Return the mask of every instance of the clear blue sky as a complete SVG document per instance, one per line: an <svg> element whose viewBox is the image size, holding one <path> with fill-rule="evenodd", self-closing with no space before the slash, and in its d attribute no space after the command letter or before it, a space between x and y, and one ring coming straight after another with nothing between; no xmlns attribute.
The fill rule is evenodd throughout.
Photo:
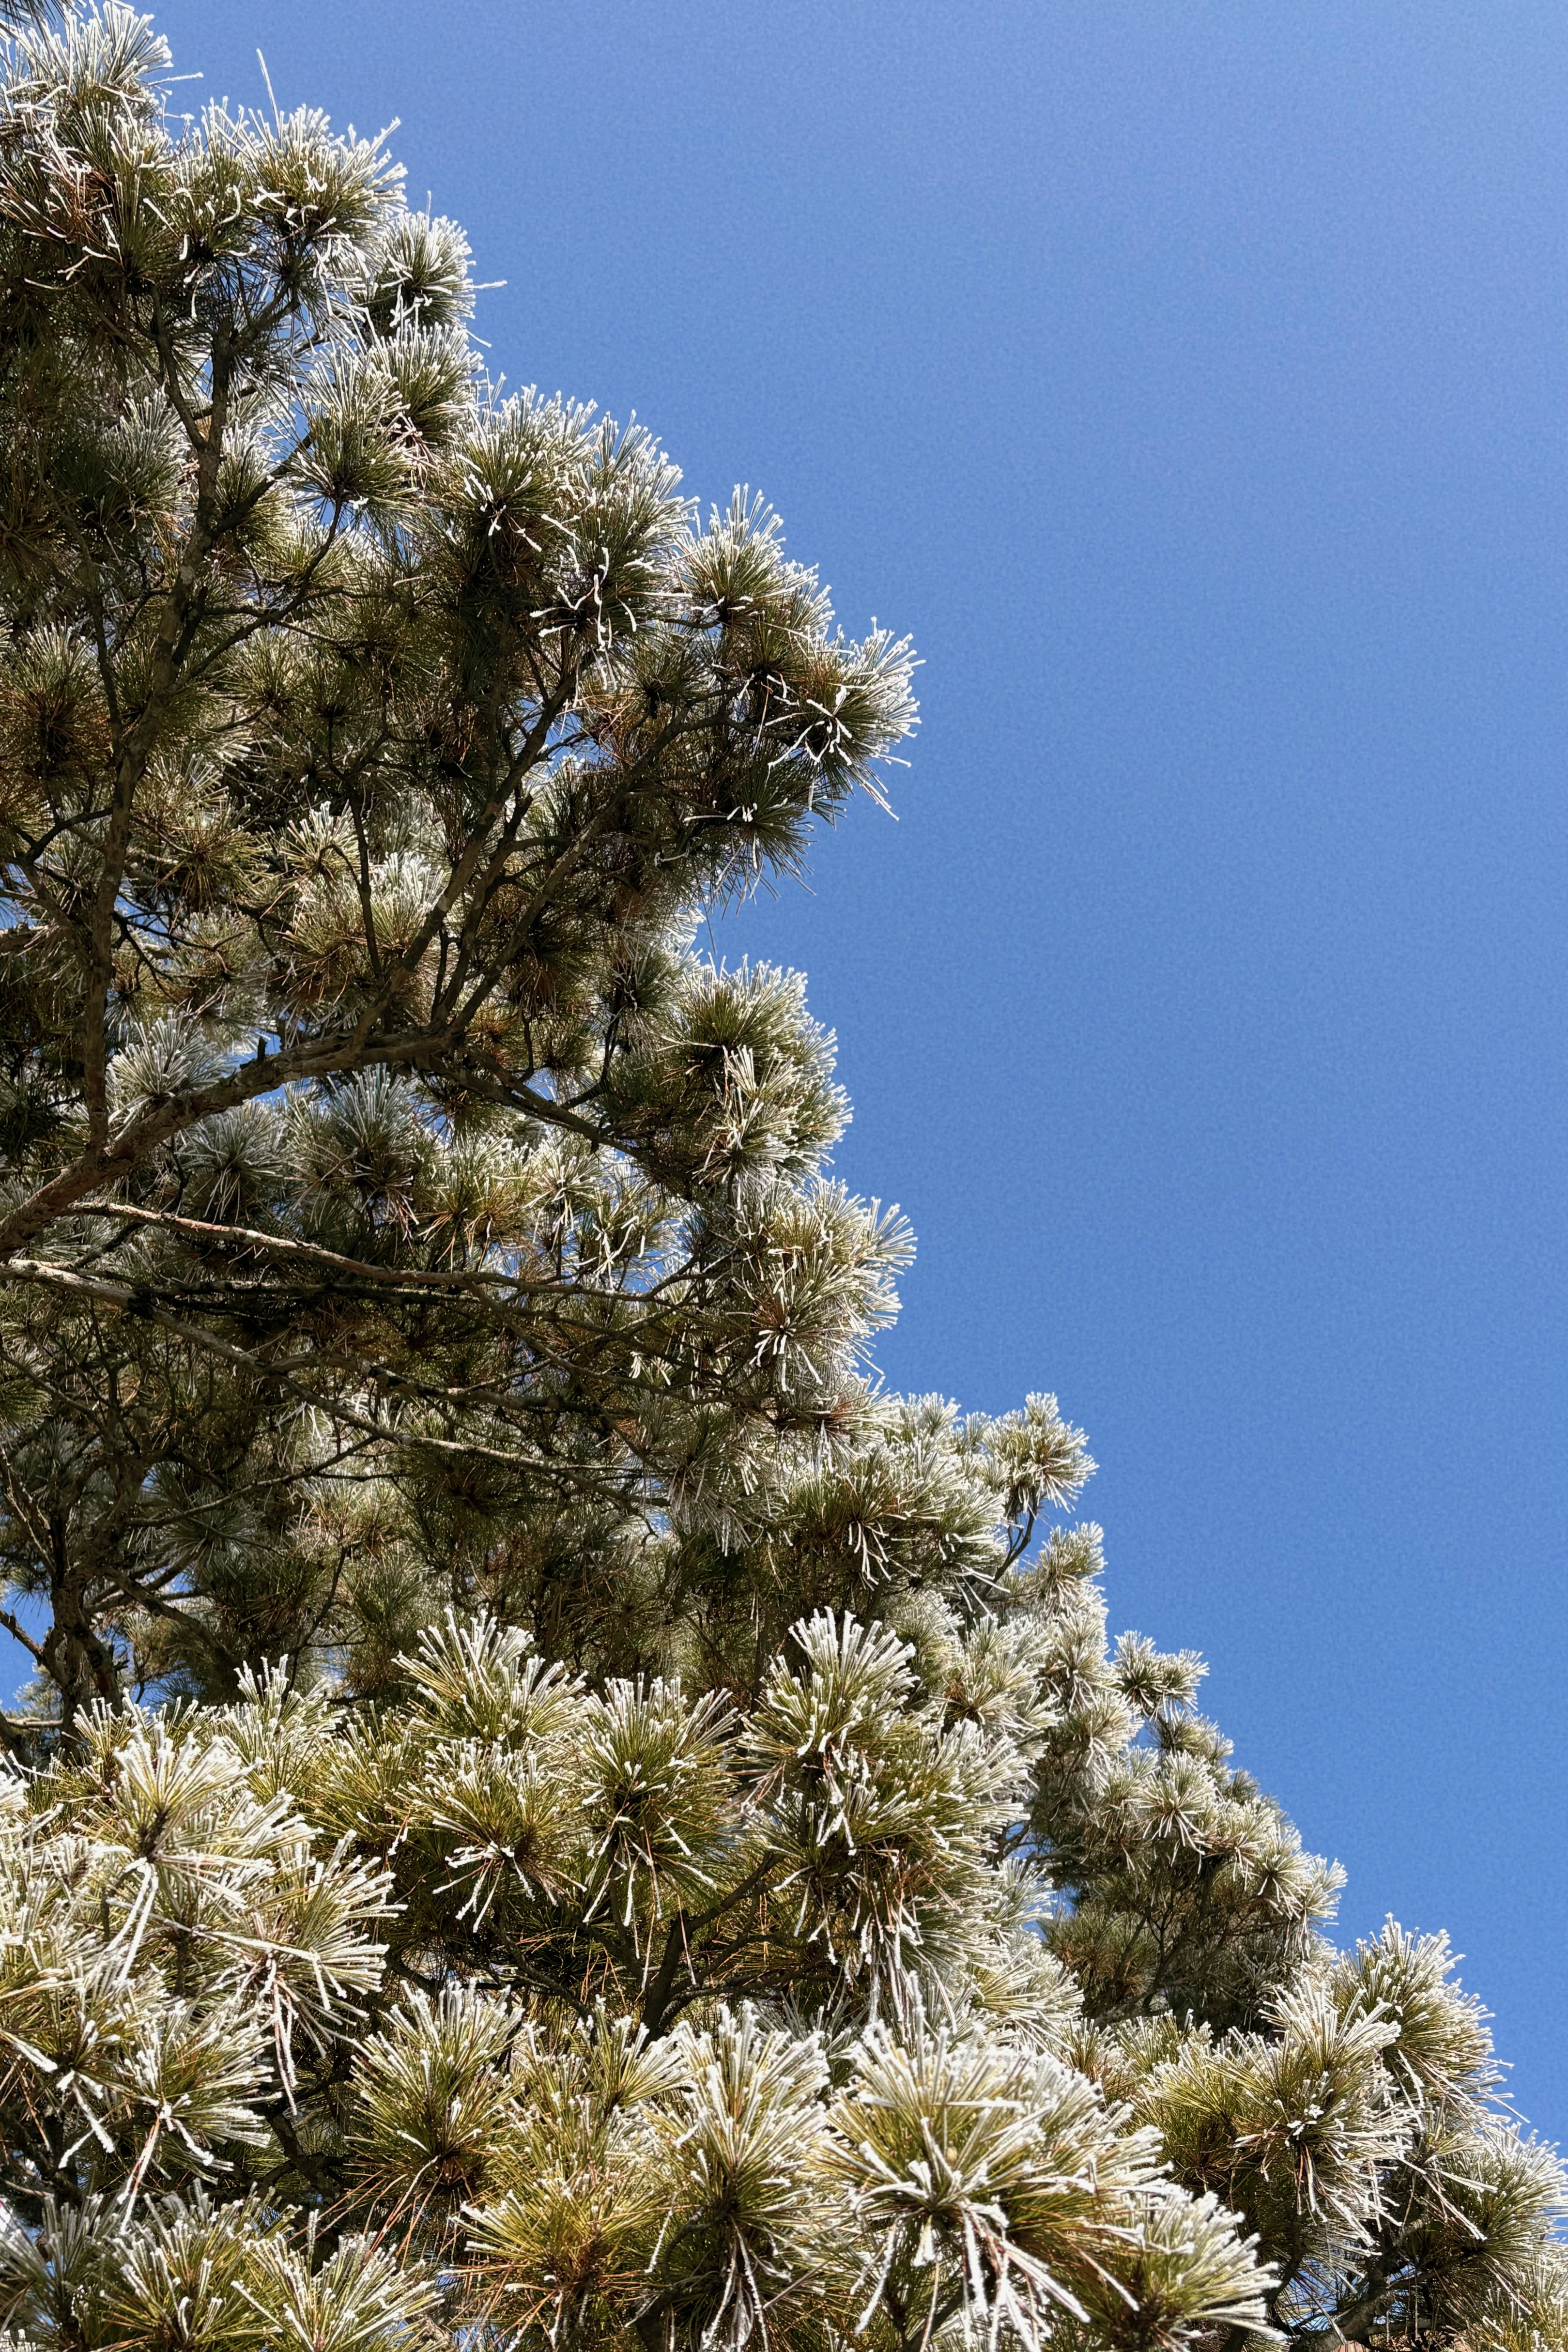
<svg viewBox="0 0 1568 2352"><path fill-rule="evenodd" d="M813 883L726 924L721 944L805 966L858 1111L839 1167L856 1188L902 1202L921 1241L887 1373L990 1409L1048 1386L1093 1438L1114 1620L1209 1655L1208 1705L1313 1843L1348 1866L1345 1927L1447 1925L1498 2023L1521 2107L1552 2135L1568 2131L1564 1543L1568 1507L1563 766L1568 521L1563 447L1564 8L1512 0L766 0L178 1L159 18L209 94L259 100L258 43L283 105L310 100L364 131L397 116L411 185L471 230L495 370L643 416L706 500L745 479L769 495L856 631L874 614L917 636L926 718L892 824L867 806L820 850Z"/></svg>

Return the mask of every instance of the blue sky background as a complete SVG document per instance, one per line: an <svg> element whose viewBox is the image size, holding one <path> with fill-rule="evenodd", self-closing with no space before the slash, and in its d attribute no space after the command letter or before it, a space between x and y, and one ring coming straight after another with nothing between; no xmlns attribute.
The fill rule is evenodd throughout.
<svg viewBox="0 0 1568 2352"><path fill-rule="evenodd" d="M1563 790L1565 10L1524 0L177 0L158 19L209 94L259 100L258 44L282 105L310 100L364 131L397 117L411 186L471 231L494 369L650 423L707 500L745 479L770 496L857 633L874 614L918 638L925 719L893 824L866 805L820 850L810 895L793 889L724 925L721 945L805 966L858 1112L839 1171L910 1213L921 1246L884 1360L890 1380L993 1409L1048 1386L1092 1436L1114 1621L1208 1654L1207 1704L1312 1843L1346 1864L1345 1928L1447 1926L1492 2009L1521 2106L1553 2137L1568 2129L1564 1536L1568 1517Z"/></svg>

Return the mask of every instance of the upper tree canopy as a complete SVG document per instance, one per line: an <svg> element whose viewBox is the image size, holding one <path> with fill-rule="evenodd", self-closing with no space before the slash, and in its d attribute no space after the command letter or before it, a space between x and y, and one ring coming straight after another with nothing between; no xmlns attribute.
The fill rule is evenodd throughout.
<svg viewBox="0 0 1568 2352"><path fill-rule="evenodd" d="M1438 1937L1329 1946L1336 1884L1194 1706L1202 1663L1105 1630L1099 1529L1064 1522L1093 1465L1050 1397L995 1419L882 1392L868 1362L908 1236L825 1173L847 1111L797 978L696 954L701 910L799 860L809 827L876 778L912 723L910 650L881 632L847 643L767 509L742 496L702 524L653 441L560 401L495 394L470 341L468 247L450 223L410 212L380 143L336 138L321 116L172 118L149 23L117 6L34 22L7 53L0 98L0 1457L7 1626L37 1664L0 1780L0 2317L58 2352L393 2352L410 2345L909 2351L1061 2341L1072 2352L1258 2343L1568 2346L1557 2167L1500 2114L1489 2037Z"/></svg>
<svg viewBox="0 0 1568 2352"><path fill-rule="evenodd" d="M887 1313L902 1234L819 1177L845 1111L795 981L770 971L718 971L689 951L698 908L796 859L813 815L831 816L911 724L909 651L881 632L850 645L763 506L740 496L703 527L651 438L559 400L494 395L468 334L468 252L451 223L410 213L379 142L334 139L319 115L168 121L147 22L113 10L18 59L3 127L5 684L0 688L4 1201L15 1570L52 1600L44 1665L70 1707L176 1666L221 1689L245 1658L336 1641L373 1680L398 1607L387 1508L421 1513L420 1554L489 1558L507 1527L506 1599L572 1648L597 1640L623 1663L658 1652L655 1630L596 1634L583 1620L585 1569L666 1530L732 1526L794 1438L819 1461L868 1416L858 1351ZM301 1477L325 1511L313 1565L296 1541Z"/></svg>

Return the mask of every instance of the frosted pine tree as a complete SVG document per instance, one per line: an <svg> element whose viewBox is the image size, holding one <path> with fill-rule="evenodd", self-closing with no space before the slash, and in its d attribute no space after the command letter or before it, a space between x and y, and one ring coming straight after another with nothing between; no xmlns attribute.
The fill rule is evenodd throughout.
<svg viewBox="0 0 1568 2352"><path fill-rule="evenodd" d="M850 643L757 500L700 519L655 443L560 401L494 391L471 339L468 248L451 223L411 211L382 145L335 136L321 117L173 116L164 51L147 21L116 6L20 24L0 90L0 1421L7 1626L36 1663L0 1790L0 2305L13 2342L73 2352L124 2347L914 2347L1568 2345L1560 2170L1502 2107L1485 2022L1436 1937L1333 1948L1335 1883L1195 1709L1201 1663L1107 1633L1099 1530L1071 1518L1093 1465L1049 1397L994 1419L883 1391L870 1362L909 1238L829 1175L846 1110L797 977L697 953L702 910L802 859L811 828L878 779L912 724L910 649L880 630Z"/></svg>

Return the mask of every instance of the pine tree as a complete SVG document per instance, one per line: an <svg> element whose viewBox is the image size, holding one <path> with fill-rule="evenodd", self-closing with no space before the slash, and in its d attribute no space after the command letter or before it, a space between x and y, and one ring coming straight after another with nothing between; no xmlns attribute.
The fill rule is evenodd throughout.
<svg viewBox="0 0 1568 2352"><path fill-rule="evenodd" d="M701 523L648 436L487 382L470 337L468 247L450 223L411 212L380 144L334 137L321 116L172 118L150 24L116 6L24 23L6 55L0 121L5 509L1 522L0 1422L9 1626L38 1664L0 1793L0 2312L15 2343L53 2347L1240 2347L1250 2339L1532 2348L1568 2346L1561 2171L1500 2106L1488 2031L1440 1937L1331 1946L1336 1884L1194 1707L1202 1662L1107 1633L1099 1529L1069 1519L1093 1464L1050 1397L995 1418L884 1392L868 1361L909 1239L826 1173L847 1111L795 975L715 966L693 947L702 909L802 858L811 826L877 779L912 722L910 648L881 632L848 644L768 510L745 496Z"/></svg>

